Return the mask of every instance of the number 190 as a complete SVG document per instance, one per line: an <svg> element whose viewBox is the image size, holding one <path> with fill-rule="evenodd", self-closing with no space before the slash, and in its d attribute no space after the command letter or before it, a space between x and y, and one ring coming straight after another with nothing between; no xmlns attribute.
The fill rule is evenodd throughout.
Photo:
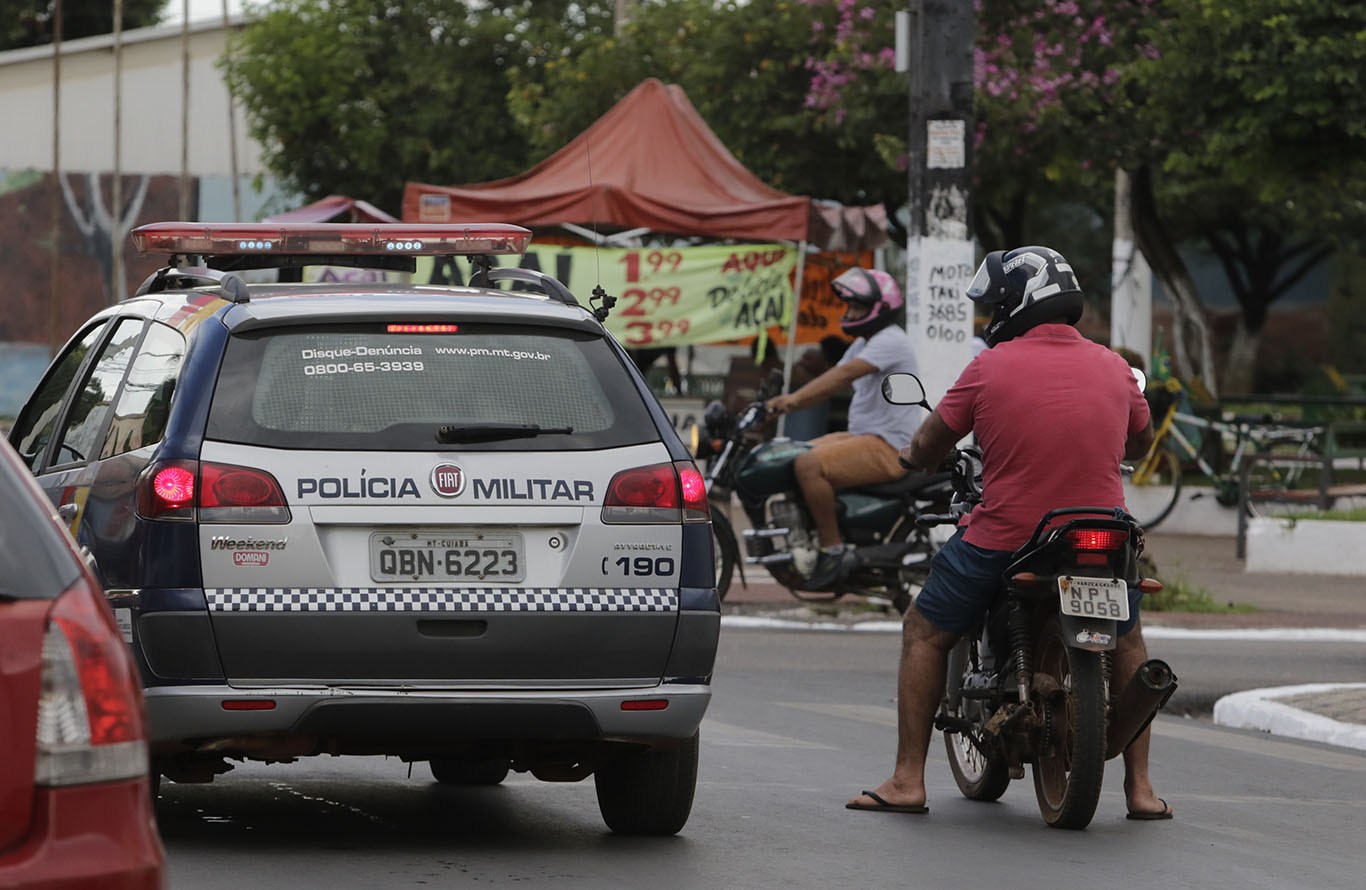
<svg viewBox="0 0 1366 890"><path fill-rule="evenodd" d="M674 574L675 564L674 558L669 557L654 558L641 556L635 557L623 557L616 559L615 564L628 576L666 576Z"/></svg>

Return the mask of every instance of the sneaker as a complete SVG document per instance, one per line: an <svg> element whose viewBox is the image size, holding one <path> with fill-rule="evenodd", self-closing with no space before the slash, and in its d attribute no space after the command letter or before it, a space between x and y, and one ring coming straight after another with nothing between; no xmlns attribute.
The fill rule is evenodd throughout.
<svg viewBox="0 0 1366 890"><path fill-rule="evenodd" d="M853 547L846 545L837 545L821 551L814 567L807 579L806 588L814 590L822 590L830 588L843 578L856 561Z"/></svg>

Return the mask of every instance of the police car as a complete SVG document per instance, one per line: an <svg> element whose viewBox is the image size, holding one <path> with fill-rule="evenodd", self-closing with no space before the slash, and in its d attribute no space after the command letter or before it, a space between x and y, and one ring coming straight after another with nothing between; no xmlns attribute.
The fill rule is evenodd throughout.
<svg viewBox="0 0 1366 890"><path fill-rule="evenodd" d="M583 306L559 281L532 270L495 267L497 256L523 253L531 233L509 225L311 225L160 223L131 234L138 251L170 259L129 298L83 323L53 362L10 432L12 442L93 560L144 678L154 776L205 783L240 759L286 762L310 754L382 754L429 763L434 779L446 784L497 784L513 769L550 781L594 779L602 816L617 833L673 834L686 824L694 792L701 720L708 703L720 621L704 478L624 351L603 327L606 306ZM420 256L473 258L471 287L375 283L248 283L245 270L320 265L412 269Z"/></svg>

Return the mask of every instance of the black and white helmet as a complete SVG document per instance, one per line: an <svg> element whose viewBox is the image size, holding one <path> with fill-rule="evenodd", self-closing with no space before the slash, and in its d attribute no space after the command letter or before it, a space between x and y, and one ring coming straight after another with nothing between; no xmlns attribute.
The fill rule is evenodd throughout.
<svg viewBox="0 0 1366 890"><path fill-rule="evenodd" d="M1039 324L1061 319L1074 326L1080 320L1084 305L1084 297L1071 266L1061 254L1047 247L1027 246L1005 251L994 251L987 254L967 290L968 298L992 313L982 334L989 347L1011 339Z"/></svg>

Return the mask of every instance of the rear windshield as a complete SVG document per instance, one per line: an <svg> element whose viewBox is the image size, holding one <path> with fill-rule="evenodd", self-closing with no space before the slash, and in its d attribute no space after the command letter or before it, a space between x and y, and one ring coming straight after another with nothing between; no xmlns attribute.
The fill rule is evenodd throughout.
<svg viewBox="0 0 1366 890"><path fill-rule="evenodd" d="M266 328L230 338L210 412L208 436L216 440L285 448L347 450L565 451L616 447L657 440L659 436L641 396L613 350L601 336L562 329L492 324L461 324L451 333L394 333L383 324ZM445 425L456 429L498 424L531 424L548 431L541 436L439 443L436 432Z"/></svg>
<svg viewBox="0 0 1366 890"><path fill-rule="evenodd" d="M35 503L36 497L28 486L21 484L19 473L28 471L14 461L0 460L0 504L4 504L6 515L0 533L0 599L52 599L73 584L80 575L80 568L58 531L44 514L47 509L46 503Z"/></svg>

